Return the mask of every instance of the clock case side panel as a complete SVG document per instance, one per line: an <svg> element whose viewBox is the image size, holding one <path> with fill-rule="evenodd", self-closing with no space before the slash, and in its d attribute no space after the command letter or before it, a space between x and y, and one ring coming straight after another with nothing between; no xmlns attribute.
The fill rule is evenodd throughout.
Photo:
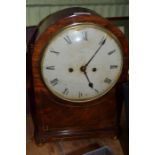
<svg viewBox="0 0 155 155"><path fill-rule="evenodd" d="M72 24L79 23L95 23L100 25L106 28L113 33L118 37L124 51L123 55L127 56L128 52L128 46L126 40L122 34L115 26L105 19L104 21L100 16L87 14L80 14L75 16L71 15L64 18L60 18L60 14L59 14L57 18L55 15L54 21L51 21L51 18L46 19L46 20L50 19L50 21L47 21L47 28L45 28L44 22L39 25L44 25L44 33L39 33L39 34L36 40L34 49L32 57L32 63L34 86L34 90L36 98L35 108L37 109L38 113L36 113L41 120L37 122L37 129L39 125L39 131L40 135L46 139L68 138L73 137L78 137L86 135L97 135L99 134L98 130L103 132L99 132L107 136L109 132L111 136L116 134L118 130L117 114L116 103L114 98L116 98L116 88L121 82L126 80L127 74L127 67L123 67L123 75L121 75L119 80L115 87L108 92L105 96L97 100L90 102L84 106L81 104L75 108L74 104L69 102L66 105L66 101L59 99L55 96L49 92L44 83L41 76L40 69L40 63L42 55L42 52L46 45L49 39L57 33L64 27ZM102 110L100 112L97 110L105 108L105 104L107 104L106 107L110 109L112 115L104 114ZM103 98L109 95L111 97L107 97L107 101ZM124 62L124 66L127 66L126 59ZM90 124L83 124L90 121ZM106 119L107 123L102 123ZM63 117L68 115L68 118ZM54 115L58 114L57 117ZM63 14L61 17L64 17ZM52 23L51 25L48 23Z"/></svg>
<svg viewBox="0 0 155 155"><path fill-rule="evenodd" d="M36 140L37 143L41 143L45 141L40 131L41 131L40 126L37 124L42 124L42 120L40 119L39 110L37 104L37 99L34 89L34 84L32 68L32 56L34 48L34 46L36 38L38 31L38 27L29 27L26 34L27 47L26 52L26 92L28 97L26 103L26 104L30 104L28 106L28 113L30 112L32 116L33 121L35 129L34 136Z"/></svg>

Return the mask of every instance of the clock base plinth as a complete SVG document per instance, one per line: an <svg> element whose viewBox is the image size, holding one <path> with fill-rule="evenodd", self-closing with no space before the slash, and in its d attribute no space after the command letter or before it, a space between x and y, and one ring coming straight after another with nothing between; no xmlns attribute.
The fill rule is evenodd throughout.
<svg viewBox="0 0 155 155"><path fill-rule="evenodd" d="M42 133L39 133L36 129L35 132L35 138L34 136L36 144L40 146L41 145L47 142L57 141L62 140L66 141L71 140L83 139L88 138L100 138L107 137L117 139L118 135L118 130L114 130L113 128L109 128L107 129L102 129L90 130L92 129L84 130L78 130L80 131L74 130L62 130L58 131L60 130L55 131L51 132L53 131L46 131Z"/></svg>

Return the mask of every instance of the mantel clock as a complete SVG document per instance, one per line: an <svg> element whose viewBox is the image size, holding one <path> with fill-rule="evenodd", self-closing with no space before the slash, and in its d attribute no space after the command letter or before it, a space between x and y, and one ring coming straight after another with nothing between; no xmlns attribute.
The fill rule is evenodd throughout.
<svg viewBox="0 0 155 155"><path fill-rule="evenodd" d="M75 7L62 10L50 15L39 24L35 37L34 42L31 47L31 54L30 58L31 64L31 101L33 112L33 116L35 127L35 136L37 143L43 143L51 140L98 136L113 136L117 135L118 131L117 96L117 87L123 82L127 80L128 64L128 45L124 36L120 30L109 21L89 9Z"/></svg>

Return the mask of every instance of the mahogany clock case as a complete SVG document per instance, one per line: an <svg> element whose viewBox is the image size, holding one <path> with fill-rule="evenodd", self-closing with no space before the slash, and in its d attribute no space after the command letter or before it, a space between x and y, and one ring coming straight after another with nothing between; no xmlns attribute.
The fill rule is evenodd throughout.
<svg viewBox="0 0 155 155"><path fill-rule="evenodd" d="M93 12L87 9L75 8L73 9L69 9L64 10L52 15L47 17L44 21L41 22L39 26L34 29L34 33L28 43L27 50L27 88L29 96L35 128L35 135L37 143L60 139L65 139L85 137L100 136L115 136L118 134L120 114L120 110L122 102L122 98L119 94L119 89L122 83L128 80L128 45L127 41L121 31L109 21L105 19ZM104 27L114 34L119 40L122 46L123 52L123 68L122 73L116 85L105 95L96 100L85 103L79 103L78 106L74 106L75 104L61 99L55 96L48 90L43 81L41 76L40 69L40 63L42 56L42 51L49 39L56 33L61 29L68 25L75 23L94 23ZM73 17L73 10L77 13Z"/></svg>

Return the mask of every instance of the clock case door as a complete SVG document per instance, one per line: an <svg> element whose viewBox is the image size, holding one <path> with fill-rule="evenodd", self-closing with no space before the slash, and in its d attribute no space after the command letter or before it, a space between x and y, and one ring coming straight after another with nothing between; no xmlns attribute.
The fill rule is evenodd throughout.
<svg viewBox="0 0 155 155"><path fill-rule="evenodd" d="M41 143L53 140L62 139L69 139L87 137L105 136L109 136L113 137L119 134L119 130L120 110L121 108L122 98L119 90L122 83L127 81L128 71L128 45L126 40L124 36L120 30L110 22L102 17L101 17L94 12L90 10L82 8L70 8L58 12L54 14L50 15L41 22L37 28L29 44L28 49L29 53L27 59L29 65L28 70L29 77L30 81L29 89L29 93L32 110L32 114L35 128L35 138L37 143ZM74 103L62 100L53 95L47 88L44 83L41 75L40 66L42 56L42 52L48 40L58 32L64 27L76 23L93 23L97 24L106 28L116 36L120 42L123 50L123 68L122 73L116 85L106 94L98 99L84 103Z"/></svg>

